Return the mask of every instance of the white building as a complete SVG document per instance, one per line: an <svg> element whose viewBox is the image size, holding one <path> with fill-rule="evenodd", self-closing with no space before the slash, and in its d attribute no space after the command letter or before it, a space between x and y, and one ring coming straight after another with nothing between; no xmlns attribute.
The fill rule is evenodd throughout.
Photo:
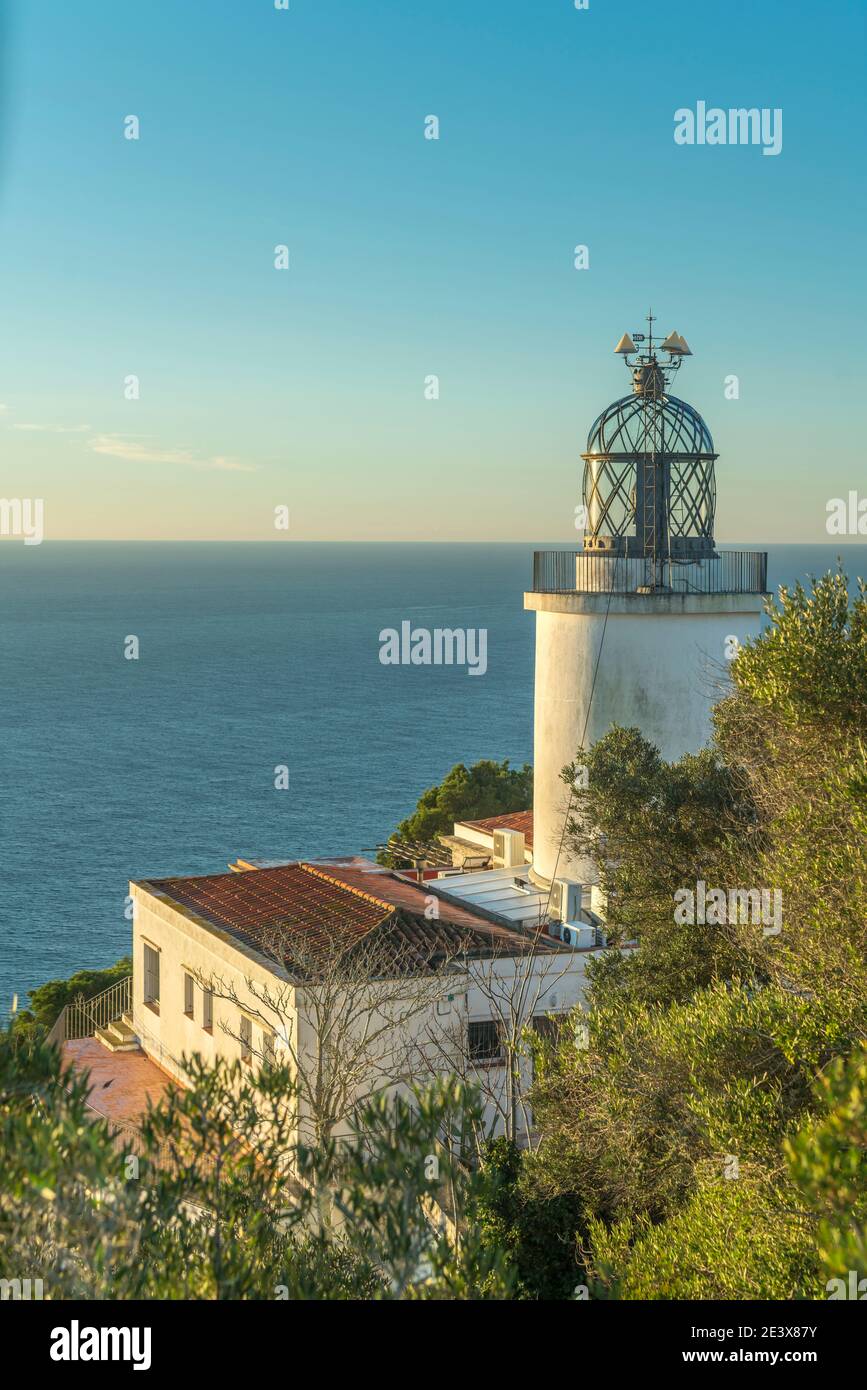
<svg viewBox="0 0 867 1390"><path fill-rule="evenodd" d="M509 1128L524 1138L532 1122L519 1103L530 1081L531 1057L526 1049L519 1060L518 1103L506 1086L509 1049L525 1026L546 1029L582 1001L587 950L572 950L543 932L516 929L495 909L462 900L461 888L471 879L481 887L486 874L421 883L374 864L356 861L349 864L296 863L202 877L150 880L130 885L135 905L132 1004L128 1026L148 1056L183 1084L186 1058L196 1052L211 1062L220 1056L254 1066L273 1056L295 1072L317 1066L318 1039L328 1008L334 1065L353 1075L358 1097L376 1090L399 1090L454 1072L481 1088L489 1133ZM335 961L356 949L367 951L378 942L373 981L366 987ZM302 1085L298 1105L300 1134L309 1139L316 1117ZM397 984L383 983L394 946ZM334 1134L345 1132L352 1099L349 1095ZM355 1047L358 1033L366 1033L365 1048ZM386 1013L394 1025L384 1028L377 1022Z"/></svg>

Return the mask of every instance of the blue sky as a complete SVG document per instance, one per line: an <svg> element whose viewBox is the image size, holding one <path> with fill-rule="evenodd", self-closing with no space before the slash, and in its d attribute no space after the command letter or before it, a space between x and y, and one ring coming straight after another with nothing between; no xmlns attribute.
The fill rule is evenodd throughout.
<svg viewBox="0 0 867 1390"><path fill-rule="evenodd" d="M130 4L98 0L5 5L0 193L2 495L44 497L47 537L274 539L273 507L289 505L294 539L573 539L582 450L593 418L629 384L611 348L653 306L663 333L676 328L694 347L676 389L705 415L719 450L717 535L723 540L824 540L826 499L867 486L863 433L865 10L859 3L708 3L595 0L582 12L569 0L291 0L288 13L263 0ZM783 108L783 153L770 158L754 147L675 146L673 112L696 104ZM290 246L290 271L273 269L275 244ZM122 138L127 114L141 118L141 140ZM571 249L587 244L591 268L576 272ZM124 377L139 375L141 399L124 400ZM440 400L423 399L427 375L440 376ZM440 140L424 140L424 118L439 117ZM724 399L724 377L739 376L740 399Z"/></svg>

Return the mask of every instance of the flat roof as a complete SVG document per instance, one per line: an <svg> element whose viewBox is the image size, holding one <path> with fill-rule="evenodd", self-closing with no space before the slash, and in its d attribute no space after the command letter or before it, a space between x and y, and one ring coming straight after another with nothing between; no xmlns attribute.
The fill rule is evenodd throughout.
<svg viewBox="0 0 867 1390"><path fill-rule="evenodd" d="M533 842L533 810L528 810L509 812L478 820L462 820L454 822L455 826L464 826L493 835L495 830L510 829L523 833L527 848L532 848Z"/></svg>

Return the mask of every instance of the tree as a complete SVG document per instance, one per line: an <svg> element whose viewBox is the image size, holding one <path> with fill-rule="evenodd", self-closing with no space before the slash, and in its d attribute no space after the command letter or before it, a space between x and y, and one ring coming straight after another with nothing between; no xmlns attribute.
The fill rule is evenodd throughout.
<svg viewBox="0 0 867 1390"><path fill-rule="evenodd" d="M94 1298L106 1287L113 1269L133 1267L138 1257L142 1232L136 1221L136 1200L123 1181L121 1160L104 1125L92 1124L93 1112L87 1109L87 1080L74 1072L60 1077L60 1052L45 1045L39 1035L0 1030L0 1212L0 1269L8 1277L43 1281L48 1298Z"/></svg>
<svg viewBox="0 0 867 1390"><path fill-rule="evenodd" d="M522 1150L504 1135L487 1143L482 1154L481 1171L488 1181L472 1212L472 1218L479 1231L484 1246L505 1252L508 1265L514 1272L516 1297L543 1300L571 1298L578 1283L583 1281L585 1273L580 1259L576 1235L582 1216L581 1200L571 1192L549 1197L535 1194L528 1185Z"/></svg>
<svg viewBox="0 0 867 1390"><path fill-rule="evenodd" d="M609 1226L596 1218L590 1218L586 1254L592 1298L631 1300L769 1299L782 1301L818 1296L816 1255L808 1222L787 1204L787 1195L756 1181L727 1181L719 1176L698 1189L670 1219L657 1226L647 1219L623 1219Z"/></svg>
<svg viewBox="0 0 867 1390"><path fill-rule="evenodd" d="M852 1297L849 1285L852 1270L857 1272L857 1280L867 1279L867 1053L860 1050L847 1059L839 1058L816 1079L817 1114L794 1137L786 1139L783 1146L789 1174L802 1195L802 1203L818 1222L817 1239L821 1267L820 1282L824 1291L838 1297ZM832 1280L843 1281L844 1290L830 1288ZM860 1299L867 1290L867 1284L857 1291Z"/></svg>
<svg viewBox="0 0 867 1390"><path fill-rule="evenodd" d="M468 769L463 763L455 765L440 784L427 789L419 799L416 810L399 824L395 838L411 845L424 845L434 842L439 835L452 833L454 823L463 820L475 820L526 809L532 806L532 768L526 764L519 770L511 768L508 759L499 764L490 760L481 760ZM406 862L407 856L402 856L398 850L380 851L379 860L386 863Z"/></svg>
<svg viewBox="0 0 867 1390"><path fill-rule="evenodd" d="M474 1217L490 1188L490 1175L467 1167L461 1159L467 1135L479 1126L480 1098L455 1077L443 1077L428 1087L416 1087L410 1097L372 1097L361 1109L353 1124L356 1140L348 1149L340 1168L337 1204L343 1215L352 1249L384 1275L385 1297L404 1299L502 1299L511 1296L513 1279L502 1249L485 1241ZM428 1220L419 1223L419 1211L425 1211Z"/></svg>
<svg viewBox="0 0 867 1390"><path fill-rule="evenodd" d="M781 893L784 928L766 952L766 967L776 981L826 997L832 994L848 1017L851 1043L864 1038L867 987L867 601L863 580L850 601L846 576L835 572L813 582L811 589L780 590L779 602L770 606L770 626L757 641L744 647L732 668L733 691L715 710L715 743L761 820L762 840L751 884L770 884Z"/></svg>
<svg viewBox="0 0 867 1390"><path fill-rule="evenodd" d="M611 957L597 974L600 982L607 971L619 991L628 990L636 1002L669 1002L686 999L715 980L761 968L761 932L752 943L718 925L679 924L674 914L675 894L684 889L695 891L699 880L710 886L755 882L754 860L761 837L756 810L738 779L712 748L668 764L639 730L614 726L592 748L579 750L576 763L563 771L563 779L572 789L572 809L565 831L571 852L595 860L606 899L606 929L614 945L638 941L642 952ZM586 777L578 779L578 767L586 768Z"/></svg>
<svg viewBox="0 0 867 1390"><path fill-rule="evenodd" d="M14 1027L19 1028L36 1025L41 1029L50 1030L66 1005L71 1003L81 995L86 1001L132 973L132 963L130 957L123 957L112 966L102 969L81 969L66 980L51 980L29 991L30 1009L19 1011L14 1017Z"/></svg>
<svg viewBox="0 0 867 1390"><path fill-rule="evenodd" d="M667 765L636 731L616 730L575 761L588 767L587 787L576 786L572 836L598 858L615 930L638 941L638 950L609 954L591 970L589 1047L576 1050L568 1040L539 1067L531 1101L545 1137L539 1150L522 1161L532 1191L581 1197L579 1232L598 1297L822 1297L820 1278L859 1268L864 1252L863 1064L856 1055L867 1036L867 875L865 728L867 601L862 583L852 601L839 573L779 596L769 627L732 662L732 689L715 710L713 748ZM701 880L730 889L780 892L783 930L766 934L737 917L712 928L676 921L675 894Z"/></svg>
<svg viewBox="0 0 867 1390"><path fill-rule="evenodd" d="M184 1060L189 1086L176 1089L145 1117L136 1145L87 1111L85 1078L61 1074L58 1050L0 1033L0 1138L5 1158L0 1173L0 1265L6 1278L43 1279L47 1298L64 1299L505 1298L511 1286L500 1253L484 1248L464 1215L479 1198L484 1181L435 1146L438 1133L456 1131L479 1102L458 1083L446 1080L394 1108L379 1097L360 1108L340 1161L333 1145L293 1153L285 1103L294 1083L285 1070L274 1066L254 1070L220 1060L213 1068L192 1057ZM312 1163L329 1182L345 1220L338 1231L319 1231L311 1222L311 1182L298 1184L295 1171L308 1178ZM432 1220L444 1189L453 1195L451 1222Z"/></svg>

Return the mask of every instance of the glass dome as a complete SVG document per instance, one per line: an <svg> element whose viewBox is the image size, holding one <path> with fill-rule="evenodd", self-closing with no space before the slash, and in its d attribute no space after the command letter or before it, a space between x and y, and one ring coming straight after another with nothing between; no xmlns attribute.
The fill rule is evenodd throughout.
<svg viewBox="0 0 867 1390"><path fill-rule="evenodd" d="M587 514L584 548L627 554L672 554L697 555L713 553L713 529L716 497L714 467L716 455L708 426L692 406L676 397L645 389L637 382L635 392L610 404L592 425L583 459L585 463L583 496Z"/></svg>

